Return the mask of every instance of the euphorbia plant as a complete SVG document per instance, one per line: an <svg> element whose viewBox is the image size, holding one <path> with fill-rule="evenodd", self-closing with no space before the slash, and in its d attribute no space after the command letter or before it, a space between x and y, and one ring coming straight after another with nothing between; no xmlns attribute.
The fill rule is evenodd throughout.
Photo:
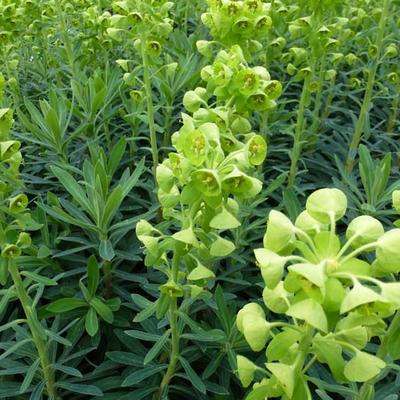
<svg viewBox="0 0 400 400"><path fill-rule="evenodd" d="M186 93L183 100L184 108L193 115L182 114L183 127L172 136L172 144L176 151L157 167L158 198L163 209L164 218L170 222L170 230L154 227L146 221L139 222L136 229L138 238L146 247L146 265L157 268L166 275L167 283L160 286L160 296L154 309L158 318L168 314L170 329L166 334L171 343L168 368L162 380L156 397L164 394L180 363L187 372L187 362L180 353L180 337L184 324L180 323L179 313L188 313L190 298L194 299L201 295L203 289L215 276L213 269L214 259L231 254L236 249L226 233L240 226L239 216L240 200L252 198L261 191L262 182L247 174L250 169L263 163L267 150L267 144L262 136L252 132L250 118L254 111L264 111L275 107L275 99L281 94L280 82L272 80L267 70L262 67L251 68L246 60L242 48L236 44L229 49L219 51L213 63L202 70L202 79L207 82L207 88L200 87ZM209 101L214 95L217 100L211 106ZM258 7L262 2L252 2ZM129 376L124 383L129 384Z"/></svg>
<svg viewBox="0 0 400 400"><path fill-rule="evenodd" d="M375 44L370 46L368 52L370 60L370 65L368 71L368 80L359 116L354 129L352 140L349 147L345 165L346 172L350 174L353 170L355 163L355 159L358 147L361 141L365 128L371 102L373 98L373 91L379 66L384 55L382 53L385 36L385 29L387 20L390 10L391 3L390 0L384 0L383 3L379 24L377 28L377 34Z"/></svg>
<svg viewBox="0 0 400 400"><path fill-rule="evenodd" d="M27 376L20 387L20 394L28 390L36 373L40 370L43 379L42 392L45 388L49 399L56 400L56 390L54 374L54 370L50 362L48 351L47 333L44 326L39 321L35 306L35 301L32 297L36 290L41 293L36 284L56 285L56 282L32 272L19 269L19 257L31 248L31 238L28 232L39 228L38 224L33 221L27 208L29 201L27 196L21 192L22 186L19 176L19 171L22 160L20 149L20 142L10 139L9 133L13 120L12 110L8 109L0 109L0 210L1 214L0 229L0 244L1 248L0 265L0 284L5 287L11 278L12 284L9 288L9 298L17 298L21 304L25 315L25 319L16 320L8 324L2 325L1 329L13 328L20 324L27 323L30 333L26 339L19 343L16 348L11 348L2 355L2 359L22 345L32 342L36 350L38 359L31 359L32 365Z"/></svg>
<svg viewBox="0 0 400 400"><path fill-rule="evenodd" d="M249 399L279 398L286 399L312 399L308 381L316 382L306 373L315 362L326 364L336 381L342 384L349 384L353 399L374 400L374 385L382 371L390 367L390 362L400 357L394 340L400 326L398 312L390 323L391 318L400 307L400 284L394 277L400 270L400 229L393 229L386 232L378 220L369 216L360 216L350 221L342 238L335 228L347 211L347 198L339 189L319 189L307 198L306 208L293 224L282 212L270 211L263 248L256 249L255 254L265 285L263 296L265 308L257 303L246 304L239 312L237 318L237 328L244 336L252 350L256 352L265 351L265 364L261 366L242 356L238 356L238 373L243 386L248 387L256 380L250 391ZM367 344L378 339L381 343L376 353L372 353ZM360 383L359 391L353 389L357 387L350 383Z"/></svg>
<svg viewBox="0 0 400 400"><path fill-rule="evenodd" d="M154 61L162 52L162 44L163 40L173 29L173 22L170 18L170 10L174 4L165 0L140 0L128 1L124 0L122 1L114 1L112 5L114 13L109 17L110 26L107 31L110 37L115 40L120 42L127 40L130 45L134 43L134 48L139 52L142 62L141 66L143 73L143 87L146 99L147 111L147 117L153 161L154 173L158 163L158 149L156 133L155 111L152 88L152 79L150 67ZM118 60L123 64L126 71L125 82L136 84L136 71L129 72L128 60ZM130 93L133 99L140 93L135 90Z"/></svg>
<svg viewBox="0 0 400 400"><path fill-rule="evenodd" d="M159 319L167 313L170 326L168 337L171 341L171 348L169 365L160 386L159 395L163 393L175 373L178 362L182 362L179 345L180 329L178 325L178 316L180 312L187 312L189 298L195 298L201 294L209 281L215 277L213 269L213 260L218 257L225 257L235 250L235 246L229 239L228 232L240 226L238 199L252 198L261 190L262 182L248 175L247 171L263 162L267 149L266 144L262 137L253 133L245 135L242 142L237 141L233 151L224 150L220 131L217 124L210 122L197 122L193 117L183 114L183 127L173 135L172 139L176 152L172 153L157 169L158 197L163 209L164 217L170 221L170 230L154 227L145 220L138 222L136 229L137 235L146 248L146 265L160 270L165 274L167 282L159 287L160 297L154 310Z"/></svg>
<svg viewBox="0 0 400 400"><path fill-rule="evenodd" d="M288 63L286 68L289 75L294 76L293 80L303 82L302 88L293 135L294 141L291 153L291 163L288 180L288 187L294 187L298 169L298 165L304 145L308 141L317 141L321 122L321 111L325 81L330 81L334 83L337 71L328 65L330 59L333 65L341 58L339 53L330 53L336 50L340 42L345 41L349 33L346 27L347 20L338 18L324 18L324 12L332 6L324 5L320 2L310 2L311 14L298 18L289 24L288 28L291 38L295 44L286 52L282 54L281 59L284 63ZM313 101L313 119L311 125L307 120L307 109L311 107Z"/></svg>

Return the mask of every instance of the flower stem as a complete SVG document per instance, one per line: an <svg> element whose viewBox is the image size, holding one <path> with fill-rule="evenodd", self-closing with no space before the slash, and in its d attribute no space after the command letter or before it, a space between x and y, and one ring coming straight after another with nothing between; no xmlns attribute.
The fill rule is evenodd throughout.
<svg viewBox="0 0 400 400"><path fill-rule="evenodd" d="M69 35L67 25L65 19L65 14L61 6L60 2L55 2L57 9L57 13L58 13L62 37L63 35L63 40L66 53L71 70L72 77L73 79L77 77L77 72L74 54Z"/></svg>
<svg viewBox="0 0 400 400"><path fill-rule="evenodd" d="M313 116L313 121L310 128L311 133L316 144L318 142L320 135L320 129L322 122L321 114L322 102L322 98L324 90L324 78L326 70L325 64L326 66L325 52L322 56L322 60L320 64L320 69L319 73L318 80L320 84L316 95Z"/></svg>
<svg viewBox="0 0 400 400"><path fill-rule="evenodd" d="M382 49L385 27L389 9L390 0L384 0L383 9L379 23L376 43L377 49L377 54L374 60L371 68L369 72L368 80L359 117L357 121L345 164L345 170L349 175L353 170L358 147L360 143L369 111L374 86Z"/></svg>
<svg viewBox="0 0 400 400"><path fill-rule="evenodd" d="M145 44L145 38L142 37L141 42L141 52L143 68L144 87L146 98L148 123L150 135L150 140L153 162L153 174L155 180L156 173L156 169L159 162L157 141L155 123L153 97L151 81L150 70L150 65L148 55L146 51ZM156 186L156 180L155 183Z"/></svg>
<svg viewBox="0 0 400 400"><path fill-rule="evenodd" d="M399 83L396 87L396 93L393 99L391 107L391 111L387 122L386 131L389 135L393 135L396 122L399 114L400 106L400 87Z"/></svg>
<svg viewBox="0 0 400 400"><path fill-rule="evenodd" d="M299 161L303 145L302 144L304 127L305 125L305 115L306 105L308 101L310 88L311 77L307 76L305 79L302 92L298 111L297 116L297 122L295 130L293 148L291 154L291 163L288 181L288 188L290 188L294 185L298 169L298 161Z"/></svg>
<svg viewBox="0 0 400 400"><path fill-rule="evenodd" d="M329 116L330 114L330 110L335 94L335 90L334 92L336 81L336 75L330 82L328 90L328 93L325 105L324 110L322 113L321 120L322 121L326 120Z"/></svg>
<svg viewBox="0 0 400 400"><path fill-rule="evenodd" d="M23 284L19 270L14 260L8 260L8 268L14 283L14 286L19 300L22 306L27 319L27 323L31 332L34 344L37 350L40 362L49 400L53 400L57 399L54 371L50 363L46 344L43 338L44 331L40 333L40 326L35 309L32 306L32 301L27 292Z"/></svg>
<svg viewBox="0 0 400 400"><path fill-rule="evenodd" d="M154 400L160 400L164 390L166 386L168 386L175 373L176 368L179 356L180 348L179 349L180 341L180 334L178 324L178 320L177 313L178 309L176 297L171 297L169 309L169 322L171 330L171 349L168 368L161 382L159 389L154 398ZM172 263L171 277L174 282L177 282L178 278L179 268L181 256L181 252L180 245L177 245L174 252Z"/></svg>
<svg viewBox="0 0 400 400"><path fill-rule="evenodd" d="M302 340L300 341L299 345L298 352L295 364L295 367L297 371L297 376L303 371L305 362L309 353L309 351L312 341L314 333L314 329L310 325L306 325L305 330L305 332Z"/></svg>
<svg viewBox="0 0 400 400"><path fill-rule="evenodd" d="M113 291L112 274L112 264L110 261L104 260L103 268L104 280L104 295L105 299L110 299L112 296Z"/></svg>

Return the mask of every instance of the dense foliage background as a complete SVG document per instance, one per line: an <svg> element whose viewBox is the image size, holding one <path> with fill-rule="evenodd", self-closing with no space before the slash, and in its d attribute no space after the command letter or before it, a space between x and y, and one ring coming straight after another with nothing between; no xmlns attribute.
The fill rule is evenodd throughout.
<svg viewBox="0 0 400 400"><path fill-rule="evenodd" d="M268 5L271 27L238 39L228 28L232 20L212 20L201 15L217 2L191 1L77 0L0 0L0 89L1 183L1 217L0 240L3 248L0 277L0 399L86 399L100 396L104 399L244 399L247 393L237 378L236 354L243 354L255 360L265 358L264 351L254 356L235 324L237 311L245 304L262 298L263 283L252 251L261 246L270 209L282 211L294 221L302 211L308 194L322 187L338 187L348 196L348 211L338 230L359 214L376 217L390 230L397 216L392 207L392 192L400 187L399 116L400 82L400 6L398 1L272 0ZM154 168L178 148L171 138L182 126L182 114L191 111L185 93L202 85L208 92L207 102L219 104L224 93L205 80L204 67L214 63L218 52L240 43L248 64L268 68L270 79L282 85L282 90L268 107L243 111L253 130L268 141L268 159L255 165L248 174L262 182L262 190L250 198L238 197L240 226L223 233L236 248L229 256L216 255L207 266L214 273L193 285L192 292L179 299L180 356L171 380L163 387L170 351L170 320L166 311L172 304L159 301L177 288L158 289L168 281L158 259L148 259L135 231L137 221L146 220L161 232L175 233L188 226L178 226L173 212L165 215L166 203L160 204ZM308 371L314 399L352 399L358 384L338 384L324 364L316 363ZM398 364L377 383L374 399L396 400L400 389ZM18 236L24 253L15 258L22 291L18 291L4 247ZM38 342L47 348L49 376L38 358ZM9 199L25 193L30 204L23 208L24 198L18 198L20 210L11 211ZM23 161L5 157L11 146L22 154ZM374 353L379 342L372 341L367 348ZM49 392L48 380L52 380L57 394ZM18 234L29 231L32 242ZM33 324L39 337L31 340ZM194 269L185 261L180 268ZM21 292L28 294L24 307ZM8 175L7 168L14 168L14 175Z"/></svg>

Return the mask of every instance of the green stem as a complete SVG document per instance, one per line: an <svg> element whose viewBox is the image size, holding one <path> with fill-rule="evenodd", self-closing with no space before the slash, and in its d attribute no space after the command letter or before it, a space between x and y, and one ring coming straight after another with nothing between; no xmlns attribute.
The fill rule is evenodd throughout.
<svg viewBox="0 0 400 400"><path fill-rule="evenodd" d="M112 296L113 291L112 274L112 264L110 261L104 260L103 266L104 282L104 297L109 300Z"/></svg>
<svg viewBox="0 0 400 400"><path fill-rule="evenodd" d="M171 145L171 132L172 118L172 114L174 109L173 104L173 99L167 106L167 108L165 114L164 124L165 130L163 144L164 147L167 147Z"/></svg>
<svg viewBox="0 0 400 400"><path fill-rule="evenodd" d="M144 87L146 98L147 109L147 113L150 136L150 141L152 153L153 163L153 173L156 186L156 169L159 162L157 141L155 125L153 97L150 73L150 65L148 56L146 51L145 44L145 39L143 36L141 39L141 53L143 66L144 82Z"/></svg>
<svg viewBox="0 0 400 400"><path fill-rule="evenodd" d="M393 135L394 128L396 123L399 112L400 106L400 85L398 85L397 84L395 97L393 99L391 107L391 111L387 122L386 131L389 135Z"/></svg>
<svg viewBox="0 0 400 400"><path fill-rule="evenodd" d="M309 76L305 78L298 111L297 116L297 122L295 130L293 147L291 155L291 163L288 181L288 188L290 188L294 185L298 169L298 162L300 158L302 147L303 134L305 123L305 115L306 105L309 97L309 93L311 77Z"/></svg>
<svg viewBox="0 0 400 400"><path fill-rule="evenodd" d="M184 31L188 36L188 23L189 13L190 1L187 1L186 3L184 17Z"/></svg>
<svg viewBox="0 0 400 400"><path fill-rule="evenodd" d="M60 2L56 1L55 3L57 8L57 13L58 13L61 30L62 35L63 37L64 45L70 67L71 68L72 78L75 78L77 75L77 71L75 62L75 58L73 52L73 48L71 44L69 34L68 36L68 31L67 26L65 20L65 15L61 7L61 6Z"/></svg>
<svg viewBox="0 0 400 400"><path fill-rule="evenodd" d="M304 336L303 337L299 344L295 365L297 372L296 376L300 376L299 375L304 368L304 364L307 358L312 341L314 333L314 329L310 325L306 325L305 330Z"/></svg>
<svg viewBox="0 0 400 400"><path fill-rule="evenodd" d="M321 109L322 105L322 98L324 85L323 83L326 70L325 65L326 65L325 52L322 57L318 79L320 84L316 95L313 116L313 122L311 125L310 130L312 135L315 136L315 143L317 143L319 139L320 134L319 129L321 125L322 120L320 116Z"/></svg>
<svg viewBox="0 0 400 400"><path fill-rule="evenodd" d="M314 253L314 254L318 254L318 252L315 246L314 242L310 236L304 231L302 229L296 228L295 231L295 233L302 236L307 242L310 248Z"/></svg>
<svg viewBox="0 0 400 400"><path fill-rule="evenodd" d="M360 113L349 149L345 165L345 169L346 173L350 174L354 167L357 150L361 140L369 110L373 92L374 85L382 49L385 27L389 9L390 0L384 0L382 13L378 28L378 31L376 45L378 50L369 74L368 80Z"/></svg>
<svg viewBox="0 0 400 400"><path fill-rule="evenodd" d="M38 320L36 312L32 307L32 301L27 292L23 284L17 265L14 260L8 260L8 268L14 283L14 285L17 295L22 306L27 319L27 323L32 334L33 342L37 350L39 357L44 379L46 384L47 393L49 400L55 400L57 396L55 384L55 378L54 371L50 364L46 344L43 339L43 335L40 331L38 324Z"/></svg>
<svg viewBox="0 0 400 400"><path fill-rule="evenodd" d="M270 30L269 28L268 34L268 38L266 56L266 68L269 69L270 65L270 60L272 60L272 50L271 43L273 39L273 33L272 28L274 25L274 16L275 4L275 0L271 0L270 5L270 9L269 13L272 21L272 26Z"/></svg>
<svg viewBox="0 0 400 400"><path fill-rule="evenodd" d="M365 251L370 251L374 250L377 244L376 242L372 243L369 243L360 247L356 249L352 252L340 259L340 261L342 264L351 259L352 258L356 257L359 254Z"/></svg>
<svg viewBox="0 0 400 400"><path fill-rule="evenodd" d="M162 394L166 386L168 386L175 373L176 368L178 361L180 349L179 348L180 334L178 324L177 310L178 310L176 297L171 297L169 309L169 320L171 331L171 349L168 368L162 380L158 391L156 395L155 400L161 399ZM178 278L180 261L181 257L181 250L179 245L177 245L174 252L172 263L171 277L174 282L177 282Z"/></svg>
<svg viewBox="0 0 400 400"><path fill-rule="evenodd" d="M336 77L332 79L331 80L329 86L327 99L326 101L324 110L321 117L321 121L323 121L328 118L328 117L330 113L330 108L332 104L334 98L335 92L334 90L336 82Z"/></svg>
<svg viewBox="0 0 400 400"><path fill-rule="evenodd" d="M303 372L304 375L315 362L316 360L317 362L317 356L314 355L309 361L305 367L304 367L302 372Z"/></svg>

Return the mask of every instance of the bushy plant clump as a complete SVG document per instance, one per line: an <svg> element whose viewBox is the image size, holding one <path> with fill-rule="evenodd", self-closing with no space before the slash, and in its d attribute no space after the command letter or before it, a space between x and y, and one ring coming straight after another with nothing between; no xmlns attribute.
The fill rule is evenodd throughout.
<svg viewBox="0 0 400 400"><path fill-rule="evenodd" d="M0 0L0 399L45 400L101 398L107 400L227 399L232 400L395 400L399 397L400 273L400 202L399 153L400 106L399 2L387 0L213 0L197 1L135 0Z"/></svg>

